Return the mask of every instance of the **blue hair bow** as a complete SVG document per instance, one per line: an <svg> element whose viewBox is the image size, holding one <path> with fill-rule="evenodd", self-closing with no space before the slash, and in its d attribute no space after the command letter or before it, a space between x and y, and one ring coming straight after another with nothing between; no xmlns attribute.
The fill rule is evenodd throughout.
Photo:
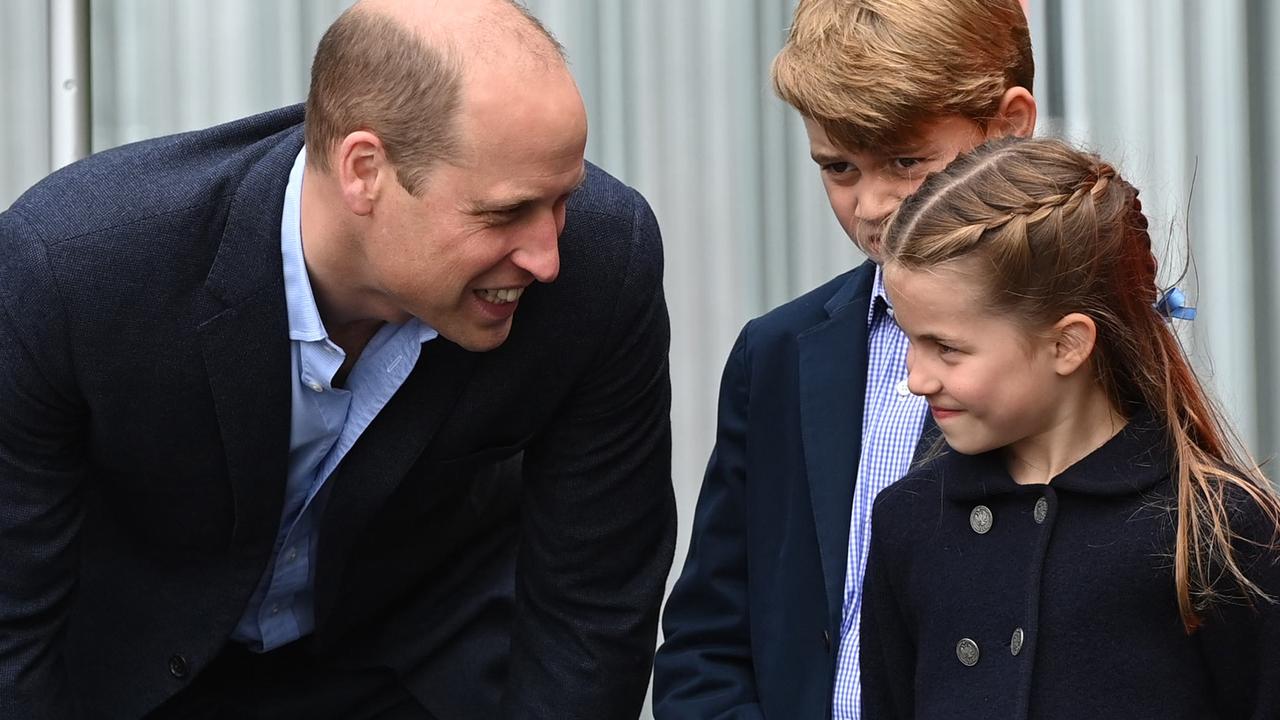
<svg viewBox="0 0 1280 720"><path fill-rule="evenodd" d="M1154 306L1157 312L1167 320L1175 319L1192 320L1196 317L1196 308L1186 306L1186 298L1184 292L1175 287L1167 290Z"/></svg>

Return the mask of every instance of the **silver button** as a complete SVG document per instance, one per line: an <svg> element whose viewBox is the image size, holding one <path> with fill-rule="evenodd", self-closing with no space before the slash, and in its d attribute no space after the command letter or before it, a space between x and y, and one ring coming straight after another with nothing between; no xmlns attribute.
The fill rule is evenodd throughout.
<svg viewBox="0 0 1280 720"><path fill-rule="evenodd" d="M297 559L297 548L291 548L288 552L286 556L286 561L291 562Z"/></svg>
<svg viewBox="0 0 1280 720"><path fill-rule="evenodd" d="M903 379L894 387L899 395L904 398L910 396L911 392L909 388L907 379Z"/></svg>
<svg viewBox="0 0 1280 720"><path fill-rule="evenodd" d="M307 381L307 386L313 391L318 393L323 392L324 388L319 382L312 380Z"/></svg>
<svg viewBox="0 0 1280 720"><path fill-rule="evenodd" d="M974 532L980 534L985 534L990 531L993 524L993 515L990 509L984 505L978 505L971 511L970 518L970 525Z"/></svg>
<svg viewBox="0 0 1280 720"><path fill-rule="evenodd" d="M976 642L968 638L963 638L957 643L956 650L957 657L961 663L967 667L972 667L977 664L979 657L979 648Z"/></svg>
<svg viewBox="0 0 1280 720"><path fill-rule="evenodd" d="M1010 643L1010 651L1013 656L1017 656L1020 652L1024 643L1024 632L1022 628L1018 627L1013 632Z"/></svg>
<svg viewBox="0 0 1280 720"><path fill-rule="evenodd" d="M278 605L273 605L270 610L270 614L274 616L279 614L280 610L280 609Z"/></svg>
<svg viewBox="0 0 1280 720"><path fill-rule="evenodd" d="M1036 501L1034 506L1033 515L1034 521L1038 524L1043 524L1047 517L1048 507L1047 501L1043 496Z"/></svg>

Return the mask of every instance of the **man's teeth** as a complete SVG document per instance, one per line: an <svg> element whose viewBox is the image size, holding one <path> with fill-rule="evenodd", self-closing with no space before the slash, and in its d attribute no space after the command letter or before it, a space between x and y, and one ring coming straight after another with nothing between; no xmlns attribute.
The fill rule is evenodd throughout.
<svg viewBox="0 0 1280 720"><path fill-rule="evenodd" d="M524 291L524 288L515 288L493 289L482 289L477 291L480 297L487 302L498 304L510 303L519 299Z"/></svg>

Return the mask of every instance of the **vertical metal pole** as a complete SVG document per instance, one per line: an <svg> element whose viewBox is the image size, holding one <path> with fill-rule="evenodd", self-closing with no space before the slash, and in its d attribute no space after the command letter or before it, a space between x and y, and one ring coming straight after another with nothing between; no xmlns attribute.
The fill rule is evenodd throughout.
<svg viewBox="0 0 1280 720"><path fill-rule="evenodd" d="M49 0L50 96L50 169L57 169L89 154L91 145L90 94L90 55L89 0Z"/></svg>

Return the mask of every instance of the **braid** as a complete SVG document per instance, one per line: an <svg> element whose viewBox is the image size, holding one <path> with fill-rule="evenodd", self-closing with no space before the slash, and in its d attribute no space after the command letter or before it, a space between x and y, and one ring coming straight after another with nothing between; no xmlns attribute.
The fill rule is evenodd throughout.
<svg viewBox="0 0 1280 720"><path fill-rule="evenodd" d="M1030 226L1042 221L1058 210L1069 212L1075 211L1087 197L1091 201L1105 192L1116 173L1114 167L1107 163L1099 162L1091 168L1085 180L1070 193L1055 193L1027 203L975 224L981 225L983 230L994 230L1021 218ZM1143 217L1143 229L1145 234L1146 223Z"/></svg>

